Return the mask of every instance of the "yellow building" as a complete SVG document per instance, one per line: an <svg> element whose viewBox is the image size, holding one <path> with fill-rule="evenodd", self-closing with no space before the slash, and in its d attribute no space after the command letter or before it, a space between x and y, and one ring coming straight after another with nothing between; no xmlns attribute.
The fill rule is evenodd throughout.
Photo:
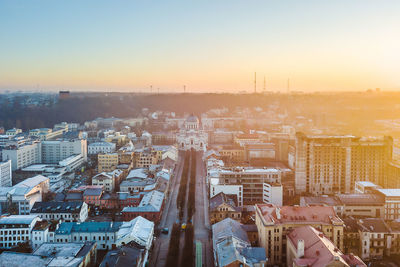
<svg viewBox="0 0 400 267"><path fill-rule="evenodd" d="M98 154L98 171L99 173L104 172L108 172L112 171L116 169L119 163L119 157L118 153L112 153L110 154Z"/></svg>
<svg viewBox="0 0 400 267"><path fill-rule="evenodd" d="M243 147L237 146L224 146L219 152L221 156L226 162L230 162L235 163L243 162L245 158L245 151Z"/></svg>
<svg viewBox="0 0 400 267"><path fill-rule="evenodd" d="M138 168L149 168L150 166L158 163L158 160L160 156L157 152L151 149L144 149L146 150L135 151L134 158L135 156L135 167Z"/></svg>
<svg viewBox="0 0 400 267"><path fill-rule="evenodd" d="M256 225L258 230L259 240L259 245L265 248L269 265L284 265L286 261L286 249L287 243L286 236L295 228L309 225L319 230L332 241L334 245L341 249L343 248L344 227L344 223L336 214L333 207L327 207L319 206L309 207L287 206L278 207L272 204L256 204Z"/></svg>

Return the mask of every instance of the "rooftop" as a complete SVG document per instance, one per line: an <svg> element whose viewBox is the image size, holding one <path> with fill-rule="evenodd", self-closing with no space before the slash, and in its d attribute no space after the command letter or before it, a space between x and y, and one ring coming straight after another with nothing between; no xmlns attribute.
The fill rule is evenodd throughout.
<svg viewBox="0 0 400 267"><path fill-rule="evenodd" d="M321 206L304 207L294 206L286 206L278 207L272 204L256 204L256 214L260 215L263 219L266 224L273 224L296 223L305 223L316 222L324 224L338 224L342 226L343 222L336 214L333 207Z"/></svg>
<svg viewBox="0 0 400 267"><path fill-rule="evenodd" d="M26 179L23 181L15 185L14 187L21 187L32 188L38 185L43 182L48 181L50 179L42 175L36 175L36 176Z"/></svg>
<svg viewBox="0 0 400 267"><path fill-rule="evenodd" d="M388 233L390 230L389 226L387 225L383 219L379 218L365 218L367 219L358 220L358 224L360 227L361 231L366 232L384 233Z"/></svg>
<svg viewBox="0 0 400 267"><path fill-rule="evenodd" d="M131 207L133 206L126 207L121 211L123 212L159 212L161 209L163 203L164 197L164 193L160 192L156 190L154 190L144 195L140 203L137 207Z"/></svg>
<svg viewBox="0 0 400 267"><path fill-rule="evenodd" d="M4 225L5 224L30 224L39 216L35 215L9 215L11 216L1 218L0 220L0 224Z"/></svg>
<svg viewBox="0 0 400 267"><path fill-rule="evenodd" d="M387 197L400 197L400 189L376 189L377 191L381 193Z"/></svg>
<svg viewBox="0 0 400 267"><path fill-rule="evenodd" d="M138 168L140 169L135 169L131 170L126 178L127 179L135 178L139 178L144 179L148 177L147 170L143 168Z"/></svg>
<svg viewBox="0 0 400 267"><path fill-rule="evenodd" d="M136 266L136 263L141 256L143 252L143 250L135 247L124 246L113 250L109 251L105 256L101 264L100 263L100 267L107 267L128 266Z"/></svg>
<svg viewBox="0 0 400 267"><path fill-rule="evenodd" d="M56 234L70 234L73 232L117 232L123 223L121 222L81 222L83 223L75 222L62 222L56 232Z"/></svg>
<svg viewBox="0 0 400 267"><path fill-rule="evenodd" d="M80 213L81 209L83 205L83 202L35 202L30 212L31 214L34 213Z"/></svg>
<svg viewBox="0 0 400 267"><path fill-rule="evenodd" d="M299 266L322 267L326 266L334 261L340 262L340 266L353 266L354 262L356 266L366 266L359 257L351 256L346 256L333 244L331 240L322 233L318 231L314 228L310 226L302 226L294 229L288 236L288 240L296 249L299 241L304 241L304 257L299 258L295 258L293 261ZM350 265L348 261L352 264Z"/></svg>

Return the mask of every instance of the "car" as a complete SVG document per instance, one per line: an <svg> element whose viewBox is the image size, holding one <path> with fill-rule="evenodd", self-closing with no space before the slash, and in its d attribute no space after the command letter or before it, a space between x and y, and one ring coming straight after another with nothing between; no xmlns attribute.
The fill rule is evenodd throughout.
<svg viewBox="0 0 400 267"><path fill-rule="evenodd" d="M163 228L161 231L161 233L166 234L170 233L169 232L169 228Z"/></svg>
<svg viewBox="0 0 400 267"><path fill-rule="evenodd" d="M187 226L187 224L186 223L182 223L181 228L183 230L185 230Z"/></svg>

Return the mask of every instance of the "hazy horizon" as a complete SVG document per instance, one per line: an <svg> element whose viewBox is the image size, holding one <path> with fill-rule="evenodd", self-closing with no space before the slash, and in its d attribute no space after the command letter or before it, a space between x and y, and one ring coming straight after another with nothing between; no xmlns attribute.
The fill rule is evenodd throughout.
<svg viewBox="0 0 400 267"><path fill-rule="evenodd" d="M384 91L400 90L399 62L400 32L400 2L396 1L278 1L204 1L200 2L166 1L159 3L148 1L117 2L95 1L44 1L26 2L0 1L0 33L3 38L0 47L2 54L0 61L0 91L9 90L47 90L139 92L150 92L151 84L154 92L183 92L183 85L187 86L187 92L213 92L224 93L254 90L254 72L257 72L257 92L263 91L264 76L266 79L266 90L285 93L287 89L287 80L290 79L290 90L307 92L324 91L362 91L379 88Z"/></svg>

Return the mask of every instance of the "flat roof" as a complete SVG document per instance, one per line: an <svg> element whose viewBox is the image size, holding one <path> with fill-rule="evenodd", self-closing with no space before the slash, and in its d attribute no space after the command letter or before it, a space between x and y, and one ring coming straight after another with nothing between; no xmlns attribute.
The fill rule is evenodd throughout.
<svg viewBox="0 0 400 267"><path fill-rule="evenodd" d="M377 191L381 192L383 194L387 197L400 197L400 189L377 189Z"/></svg>
<svg viewBox="0 0 400 267"><path fill-rule="evenodd" d="M36 215L9 215L11 216L1 218L0 220L0 224L31 224L34 219L39 217Z"/></svg>
<svg viewBox="0 0 400 267"><path fill-rule="evenodd" d="M377 186L377 185L369 181L358 181L357 184L359 184L365 187L365 186L369 187L373 187Z"/></svg>

